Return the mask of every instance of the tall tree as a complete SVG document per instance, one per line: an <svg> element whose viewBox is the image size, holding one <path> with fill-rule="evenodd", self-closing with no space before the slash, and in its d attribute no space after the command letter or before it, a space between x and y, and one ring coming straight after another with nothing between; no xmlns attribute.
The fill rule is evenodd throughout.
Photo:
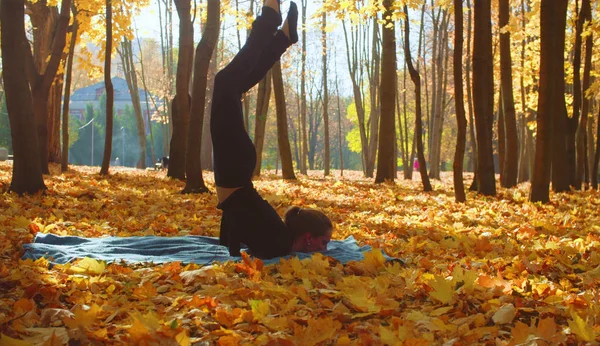
<svg viewBox="0 0 600 346"><path fill-rule="evenodd" d="M261 171L262 161L262 156L268 111L269 109L269 102L271 94L271 71L269 70L263 79L259 83L255 119L255 123L254 144L256 152L256 158L257 156L256 165L253 174L255 176L259 176Z"/></svg>
<svg viewBox="0 0 600 346"><path fill-rule="evenodd" d="M474 177L472 183L469 188L470 191L477 191L477 169L478 165L477 158L477 141L475 131L475 125L473 105L472 88L471 74L472 70L472 51L471 47L472 31L472 8L469 0L466 0L467 12L467 42L466 47L467 53L465 67L465 75L467 95L468 114L469 124L469 135L471 168L474 173Z"/></svg>
<svg viewBox="0 0 600 346"><path fill-rule="evenodd" d="M18 0L0 1L0 43L2 51L3 82L5 91L6 105L10 122L14 158L11 184L9 189L19 194L27 193L32 194L46 189L42 174L42 163L40 159L38 137L36 130L36 121L32 104L32 96L26 76L23 72L27 69L26 56L31 54L28 42L25 34L24 9L24 2Z"/></svg>
<svg viewBox="0 0 600 346"><path fill-rule="evenodd" d="M150 107L149 98L152 99L152 102L156 108L156 104L153 98L148 91L146 80L146 75L145 71L144 62L143 51L140 37L137 34L137 28L136 33L139 52L140 72L140 79L141 79L145 97L146 109L146 121L148 125L148 130L150 137L151 159L151 164L157 162L154 145L154 136L152 127L152 123Z"/></svg>
<svg viewBox="0 0 600 346"><path fill-rule="evenodd" d="M293 180L297 178L294 173L292 157L288 132L287 117L287 113L283 80L281 66L281 64L278 60L272 68L273 87L276 103L277 125L277 142L282 165L282 175L283 179Z"/></svg>
<svg viewBox="0 0 600 346"><path fill-rule="evenodd" d="M193 27L191 19L191 0L174 0L180 22L179 31L179 48L176 77L176 95L174 99L172 115L173 121L173 133L171 137L170 152L170 158L167 176L181 180L185 179L187 143L187 137L189 132L190 110L191 98L189 95L189 85L192 69L192 63L194 51L193 40Z"/></svg>
<svg viewBox="0 0 600 346"><path fill-rule="evenodd" d="M417 152L419 166L419 170L421 177L424 191L432 191L432 187L427 172L427 168L424 154L423 141L422 110L421 112L421 84L419 72L413 67L410 49L410 43L409 39L410 35L409 28L410 24L407 5L405 3L404 8L405 19L404 32L404 55L411 78L415 86L415 132Z"/></svg>
<svg viewBox="0 0 600 346"><path fill-rule="evenodd" d="M300 142L301 142L300 157L300 172L307 175L308 140L307 133L307 120L306 113L307 115L306 94L306 54L307 50L306 31L306 22L307 0L301 0L302 40L301 57L300 96L300 122L299 126L301 131Z"/></svg>
<svg viewBox="0 0 600 346"><path fill-rule="evenodd" d="M137 168L142 169L146 169L146 136L145 123L143 117L143 113L141 106L136 68L133 59L132 41L125 37L121 43L121 48L119 52L121 59L125 76L133 106L136 122L138 145L140 149L140 155L136 165Z"/></svg>
<svg viewBox="0 0 600 346"><path fill-rule="evenodd" d="M515 109L513 93L511 48L511 42L510 33L507 27L509 23L509 0L499 0L499 24L501 28L500 39L501 91L502 98L501 102L504 121L505 138L506 140L505 154L503 167L500 167L502 174L501 186L508 188L516 186L518 173L519 151L518 138Z"/></svg>
<svg viewBox="0 0 600 346"><path fill-rule="evenodd" d="M479 0L474 2L474 28L473 51L473 94L474 110L477 134L478 163L477 172L477 182L478 192L484 195L495 195L496 191L492 141L493 133L493 120L494 88L492 44L491 15L491 0Z"/></svg>
<svg viewBox="0 0 600 346"><path fill-rule="evenodd" d="M570 137L568 128L570 120L567 113L565 96L565 73L564 69L565 61L564 57L566 29L566 16L568 5L567 1L559 0L557 1L551 1L555 12L558 27L552 28L553 36L554 41L552 45L553 51L552 63L554 68L551 73L552 77L548 82L554 84L555 90L553 103L552 128L552 143L551 178L553 191L558 192L563 192L570 191L571 173L575 168L575 164L570 165L569 160L569 155ZM542 82L540 79L540 86Z"/></svg>
<svg viewBox="0 0 600 346"><path fill-rule="evenodd" d="M196 56L194 66L194 74L188 138L186 164L186 185L183 191L185 193L197 193L208 192L208 188L205 185L202 174L201 157L202 129L204 118L207 88L208 72L211 59L218 40L220 28L220 0L208 0L207 7L207 20L202 37L196 48Z"/></svg>
<svg viewBox="0 0 600 346"><path fill-rule="evenodd" d="M379 131L379 142L377 164L376 183L381 183L387 180L394 181L396 174L396 152L395 154L396 140L395 111L397 74L396 73L396 53L395 26L392 17L393 13L392 0L384 0L383 3L385 10L383 15L384 21L382 36L382 63L381 84L380 88L381 92L381 109Z"/></svg>
<svg viewBox="0 0 600 346"><path fill-rule="evenodd" d="M381 55L379 33L379 19L376 14L373 18L371 49L371 55L367 62L367 71L369 75L370 114L366 126L368 130L368 151L366 154L366 160L367 164L365 170L365 176L369 178L373 177L375 166L375 161L377 154L377 150L379 135L379 130L380 110L381 106L380 101L380 90L379 86L380 78L380 65Z"/></svg>
<svg viewBox="0 0 600 346"><path fill-rule="evenodd" d="M61 169L62 173L68 171L69 154L69 130L69 109L71 89L73 64L75 47L78 35L78 28L77 9L73 4L71 7L73 15L73 23L71 31L71 36L66 67L66 76L64 94L62 125L62 148Z"/></svg>
<svg viewBox="0 0 600 346"><path fill-rule="evenodd" d="M581 189L586 159L586 143L587 119L589 112L589 101L585 94L589 87L590 82L591 57L593 40L590 32L586 39L586 44L583 86L580 80L580 69L584 24L591 21L591 8L589 0L582 0L581 7L576 24L573 66L573 116L569 119L568 134L568 139L569 161L574 165L574 169L570 170L572 175L571 184L576 189ZM581 117L578 113L581 104Z"/></svg>
<svg viewBox="0 0 600 346"><path fill-rule="evenodd" d="M327 59L327 34L326 30L327 24L327 12L323 10L322 19L322 30L321 28L323 51L322 55L323 87L323 108L324 130L324 176L330 176L330 145L329 122L329 104Z"/></svg>
<svg viewBox="0 0 600 346"><path fill-rule="evenodd" d="M551 167L566 162L553 162L554 157L552 155L553 148L552 144L555 140L553 128L559 124L554 122L557 117L561 116L564 109L564 53L567 0L542 0L541 4L540 27L541 39L538 110L537 115L537 127L535 160L530 193L530 202L549 202L549 191Z"/></svg>
<svg viewBox="0 0 600 346"><path fill-rule="evenodd" d="M50 90L59 68L62 58L64 48L66 44L66 35L69 24L71 0L62 0L60 14L54 33L53 41L49 52L49 57L45 57L44 60L48 59L45 67L35 63L34 57L28 48L26 57L27 65L26 69L29 79L33 101L33 108L35 113L38 138L39 152L42 171L44 174L49 173L48 166L49 143L48 128L48 101L50 94ZM46 6L45 1L41 1L40 6Z"/></svg>
<svg viewBox="0 0 600 346"><path fill-rule="evenodd" d="M106 0L105 4L106 8L106 38L105 55L104 78L106 97L106 126L104 152L100 175L109 175L109 168L112 151L113 123L114 88L111 79L111 73L112 38L112 0Z"/></svg>
<svg viewBox="0 0 600 346"><path fill-rule="evenodd" d="M465 202L466 198L463 180L463 166L466 142L466 120L464 103L462 63L463 47L463 0L454 0L455 34L453 60L455 95L455 105L457 120L458 131L457 136L457 141L453 165L453 171L455 195L456 202Z"/></svg>

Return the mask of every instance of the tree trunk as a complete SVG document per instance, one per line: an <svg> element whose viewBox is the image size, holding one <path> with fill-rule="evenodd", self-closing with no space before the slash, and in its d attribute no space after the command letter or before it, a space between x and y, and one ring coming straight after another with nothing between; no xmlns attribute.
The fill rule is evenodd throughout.
<svg viewBox="0 0 600 346"><path fill-rule="evenodd" d="M269 70L263 79L259 82L255 120L255 125L254 144L256 151L257 162L254 171L253 176L260 176L262 161L262 156L267 118L271 93L271 71Z"/></svg>
<svg viewBox="0 0 600 346"><path fill-rule="evenodd" d="M453 59L453 66L455 90L455 105L458 131L457 136L457 141L453 164L453 171L455 195L456 202L466 202L463 179L463 166L466 141L466 121L464 104L462 70L463 38L463 0L454 0L455 30L455 37Z"/></svg>
<svg viewBox="0 0 600 346"><path fill-rule="evenodd" d="M580 96L582 104L580 121L576 133L576 166L574 170L574 176L573 183L575 189L581 189L582 181L585 181L587 186L589 181L585 179L585 163L587 159L586 137L587 133L587 126L589 110L589 104L590 100L586 97L586 93L590 85L590 74L592 59L591 59L593 44L593 39L591 31L586 39L585 59L582 92L579 91L575 78L573 85L574 90L573 111L573 116L575 116L576 106L575 98ZM583 28L585 22L591 23L591 8L589 0L582 0L582 5L577 24L576 35L581 35ZM579 66L575 58L573 62L574 68L574 77L578 77ZM577 55L577 44L582 44L576 40L575 52ZM580 42L582 38L578 36ZM578 50L581 51L581 45ZM582 58L579 56L579 60ZM571 118L569 121L572 122Z"/></svg>
<svg viewBox="0 0 600 346"><path fill-rule="evenodd" d="M471 41L472 33L472 10L470 0L466 0L467 10L467 54L465 67L466 69L465 73L467 96L468 113L469 121L469 138L470 148L471 168L474 173L474 177L472 183L469 188L470 191L477 191L477 169L478 165L477 158L477 143L475 131L475 126L472 91L471 73L472 69L471 67L472 59Z"/></svg>
<svg viewBox="0 0 600 346"><path fill-rule="evenodd" d="M564 108L564 60L563 56L564 48L564 35L566 23L567 0L544 0L541 4L540 29L541 35L540 68L539 90L535 160L530 193L530 202L549 202L549 190L551 167L566 162L553 162L553 141L555 141L553 127L559 124L552 121L561 115ZM561 102L563 107L559 110Z"/></svg>
<svg viewBox="0 0 600 346"><path fill-rule="evenodd" d="M596 190L598 189L598 177L599 173L600 153L600 107L598 113L596 124L596 145L595 150L594 159L591 171L592 171L591 175L591 184L593 189ZM14 173L13 176L14 178Z"/></svg>
<svg viewBox="0 0 600 346"><path fill-rule="evenodd" d="M217 46L214 50L212 58L209 66L207 84L208 85L206 98L204 122L202 133L201 158L202 169L212 171L213 169L213 154L212 139L210 131L211 108L213 92L214 79L218 69L218 64L217 62L218 58L217 51ZM247 98L247 95L243 96Z"/></svg>
<svg viewBox="0 0 600 346"><path fill-rule="evenodd" d="M59 163L61 160L61 148L60 143L61 121L61 106L63 94L64 73L60 73L56 77L51 87L48 102L48 115L49 153L48 162ZM65 60L62 60L60 69L64 69Z"/></svg>
<svg viewBox="0 0 600 346"><path fill-rule="evenodd" d="M106 0L105 4L106 8L106 40L105 55L104 78L106 97L106 125L104 153L100 174L103 175L108 175L109 173L110 160L112 152L113 122L114 89L111 79L111 72L112 36L112 0Z"/></svg>
<svg viewBox="0 0 600 346"><path fill-rule="evenodd" d="M505 127L504 110L502 106L502 88L500 88L498 103L498 107L497 114L498 114L497 121L497 136L498 138L497 147L500 177L501 184L504 186L502 182L504 178L503 168L505 163L506 145L506 134Z"/></svg>
<svg viewBox="0 0 600 346"><path fill-rule="evenodd" d="M543 0L547 2L551 2L554 9L558 27L553 27L553 51L552 56L554 67L551 73L552 77L548 82L554 85L556 89L553 100L553 118L552 129L553 133L552 140L552 171L551 175L552 183L552 189L556 192L563 192L570 191L571 175L575 168L574 159L571 163L569 157L572 151L571 145L574 144L574 136L568 128L570 119L568 118L565 99L565 79L564 64L566 14L568 5L568 1L562 0Z"/></svg>
<svg viewBox="0 0 600 346"><path fill-rule="evenodd" d="M327 63L327 35L326 31L327 21L327 12L324 11L322 15L322 36L323 52L322 56L323 66L323 108L324 130L324 176L330 176L330 144L329 121L329 99L328 86Z"/></svg>
<svg viewBox="0 0 600 346"><path fill-rule="evenodd" d="M62 57L64 48L66 44L66 35L69 24L71 0L62 0L60 15L55 29L50 52L49 61L48 54L40 53L39 57L47 62L45 67L35 63L30 49L27 49L27 53L26 60L29 66L25 69L29 76L29 80L33 101L33 107L36 119L36 123L38 134L39 155L43 174L49 173L48 166L49 148L48 123L48 98L50 94L50 89L57 73ZM42 1L41 6L47 6Z"/></svg>
<svg viewBox="0 0 600 346"><path fill-rule="evenodd" d="M423 149L423 143L421 101L420 78L418 71L413 66L410 51L409 37L410 37L409 29L410 23L408 17L408 8L406 4L404 5L405 21L404 54L408 69L415 87L415 101L416 105L415 114L415 130L416 142L419 165L419 169L421 176L424 192L432 191L432 187L427 172L426 162Z"/></svg>
<svg viewBox="0 0 600 346"><path fill-rule="evenodd" d="M516 186L518 174L519 148L514 101L513 93L511 47L510 34L508 31L500 34L500 53L502 102L501 102L504 118L506 143L504 164L501 168L503 177L501 181L502 187L509 188ZM509 24L509 0L499 0L499 26L504 27Z"/></svg>
<svg viewBox="0 0 600 346"><path fill-rule="evenodd" d="M374 172L377 153L378 137L380 114L380 104L379 100L380 94L379 86L380 74L380 55L378 33L379 35L379 27L378 18L376 15L373 19L373 27L371 47L371 55L370 64L371 70L369 78L370 92L371 110L367 126L369 130L367 159L366 176L368 178L372 178Z"/></svg>
<svg viewBox="0 0 600 346"><path fill-rule="evenodd" d="M447 75L444 60L447 56L448 48L448 31L449 23L448 12L445 8L442 12L442 20L437 31L439 36L437 40L437 56L434 57L436 69L432 73L432 78L436 84L434 87L436 93L432 95L433 105L429 138L430 148L429 156L430 158L430 178L436 179L440 179L441 159L441 148L444 117L446 89L444 84L447 79Z"/></svg>
<svg viewBox="0 0 600 346"><path fill-rule="evenodd" d="M337 102L338 124L338 140L339 144L340 166L340 177L343 177L344 166L343 151L343 135L342 137L343 130L343 126L341 114L341 109L340 100L341 96L339 90L339 83L338 78L336 73L336 90Z"/></svg>
<svg viewBox="0 0 600 346"><path fill-rule="evenodd" d="M141 41L139 35L137 39L139 49L140 65L142 85L144 89L145 100L146 106L146 118L148 126L148 129L150 137L151 159L151 164L157 163L157 160L155 152L153 135L152 122L150 109L149 102L149 94L146 82L144 63L142 49Z"/></svg>
<svg viewBox="0 0 600 346"><path fill-rule="evenodd" d="M66 67L66 76L63 107L62 138L62 148L61 169L62 173L68 171L69 153L69 118L70 120L69 107L71 90L72 74L75 47L78 35L78 28L77 11L74 5L71 7L74 19L72 29L69 50Z"/></svg>
<svg viewBox="0 0 600 346"><path fill-rule="evenodd" d="M529 108L527 104L525 89L525 82L524 73L521 72L519 79L520 81L520 93L522 109L520 129L521 139L521 148L519 166L518 183L530 180L529 162L528 158L530 150L529 143L529 130L527 126L527 122L529 113ZM526 39L524 36L521 41L520 67L522 72L525 71L525 53ZM525 7L524 0L521 0L521 13L522 29L524 32L526 28L525 15Z"/></svg>
<svg viewBox="0 0 600 346"><path fill-rule="evenodd" d="M392 7L393 0L384 0L383 3L385 10L383 17L384 21L382 32L382 63L381 84L380 88L381 94L381 116L379 130L380 134L377 163L376 183L381 183L385 181L394 181L396 174L396 162L395 158L396 136L395 116L396 86L397 77L396 70L396 55L395 26L392 17L393 12Z"/></svg>
<svg viewBox="0 0 600 346"><path fill-rule="evenodd" d="M207 9L207 20L202 37L196 48L196 56L194 66L194 75L190 115L189 132L187 138L186 177L187 175L186 185L182 193L201 193L209 191L204 182L202 174L201 157L201 150L202 136L206 98L209 65L218 40L220 29L220 0L208 0Z"/></svg>
<svg viewBox="0 0 600 346"><path fill-rule="evenodd" d="M187 138L189 131L191 96L189 96L189 84L191 73L194 50L193 43L193 27L191 21L190 13L191 9L190 0L174 0L180 21L179 32L179 50L176 77L176 93L173 104L173 134L171 138L169 166L167 176L182 180L186 179L186 166Z"/></svg>
<svg viewBox="0 0 600 346"><path fill-rule="evenodd" d="M142 169L146 169L146 145L145 126L142 112L137 79L137 75L133 59L132 43L129 39L125 38L121 44L121 49L119 53L121 57L123 68L131 98L134 112L136 119L138 143L140 150L140 155L136 165L137 168Z"/></svg>
<svg viewBox="0 0 600 346"><path fill-rule="evenodd" d="M353 94L357 113L359 131L361 142L361 155L363 172L366 176L366 170L368 163L368 143L365 125L365 113L363 101L362 92L358 82L358 66L360 62L358 61L357 44L353 38L349 43L347 30L345 22L342 20L342 25L344 32L344 36L346 45L346 49L348 70L351 78Z"/></svg>
<svg viewBox="0 0 600 346"><path fill-rule="evenodd" d="M284 87L280 62L278 60L272 68L273 87L276 103L277 127L277 139L279 154L281 158L282 170L282 178L288 180L295 180L296 178L293 167L292 157L288 133L287 116Z"/></svg>
<svg viewBox="0 0 600 346"><path fill-rule="evenodd" d="M24 1L0 1L0 17L1 35L0 42L2 54L3 79L6 103L10 124L14 157L10 190L21 195L25 193L32 194L46 189L43 179L38 140L35 123L34 111L32 105L32 96L30 91L27 76L22 72L27 69L26 56L31 53L24 29Z"/></svg>
<svg viewBox="0 0 600 346"><path fill-rule="evenodd" d="M477 134L478 160L477 181L478 192L484 195L494 196L496 191L492 139L493 135L493 118L494 90L492 43L491 16L491 0L479 0L474 3L474 27L473 62L473 88L474 110Z"/></svg>
<svg viewBox="0 0 600 346"><path fill-rule="evenodd" d="M302 16L302 31L301 70L300 101L301 99L300 110L300 122L299 126L301 130L301 135L300 139L301 143L300 158L300 170L302 174L307 174L308 139L307 136L307 123L306 88L306 53L307 49L306 32L306 15L307 0L301 0Z"/></svg>

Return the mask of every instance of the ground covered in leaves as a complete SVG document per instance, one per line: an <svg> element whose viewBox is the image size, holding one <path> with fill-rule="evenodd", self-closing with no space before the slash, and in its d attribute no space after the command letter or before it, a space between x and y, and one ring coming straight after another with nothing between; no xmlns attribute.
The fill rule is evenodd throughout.
<svg viewBox="0 0 600 346"><path fill-rule="evenodd" d="M500 189L497 197L487 198L469 193L467 204L454 204L451 181L437 182L433 193L421 193L419 181L399 181L394 184L375 185L354 172L346 173L347 178L322 178L319 172L291 183L267 175L254 183L281 215L290 204L322 208L336 223L334 238L343 239L350 235L376 248L362 261L342 265L317 253L308 260L289 259L267 266L252 258L204 267L173 262L165 265L105 263L89 259L49 268L47 260L20 260L23 243L31 242L37 232L93 237L145 235L218 235L219 214L215 194L181 195L182 183L165 178L165 173L115 169L110 177L99 177L96 169L74 167L68 174L60 174L56 166L45 180L49 190L43 195L20 197L6 192L10 183L11 166L0 162L0 345L29 345L96 344L233 345L240 344L303 345L324 344L347 345L383 344L394 345L539 345L599 343L600 326L599 282L600 276L600 192L586 192L552 195L552 203L545 205L527 203L527 185L508 190ZM404 260L405 264L385 262L381 251ZM212 174L206 174L207 184L212 188Z"/></svg>

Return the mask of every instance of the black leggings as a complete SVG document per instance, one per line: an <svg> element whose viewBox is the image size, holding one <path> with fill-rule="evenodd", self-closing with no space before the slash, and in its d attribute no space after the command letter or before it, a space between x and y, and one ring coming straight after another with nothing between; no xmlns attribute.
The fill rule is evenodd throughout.
<svg viewBox="0 0 600 346"><path fill-rule="evenodd" d="M216 74L212 102L210 127L213 145L215 185L219 187L232 188L251 185L251 179L256 163L256 150L244 127L241 96L260 81L290 45L288 38L282 31L277 31L277 27L281 21L280 15L271 8L263 7L262 13L253 23L251 32L245 44L228 65Z"/></svg>

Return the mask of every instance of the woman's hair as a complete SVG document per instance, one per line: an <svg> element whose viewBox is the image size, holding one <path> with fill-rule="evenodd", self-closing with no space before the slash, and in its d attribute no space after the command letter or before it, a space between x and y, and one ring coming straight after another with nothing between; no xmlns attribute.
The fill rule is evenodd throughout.
<svg viewBox="0 0 600 346"><path fill-rule="evenodd" d="M329 231L333 229L332 221L321 211L314 209L306 209L296 206L292 206L285 212L284 220L286 225L295 238L307 232L314 236L323 236Z"/></svg>

